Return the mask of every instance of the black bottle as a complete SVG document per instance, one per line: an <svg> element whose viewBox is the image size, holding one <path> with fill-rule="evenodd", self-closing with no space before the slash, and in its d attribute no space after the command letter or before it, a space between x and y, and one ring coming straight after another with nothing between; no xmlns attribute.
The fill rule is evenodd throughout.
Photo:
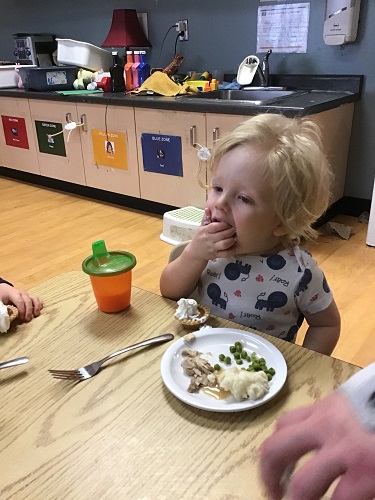
<svg viewBox="0 0 375 500"><path fill-rule="evenodd" d="M113 64L109 70L111 76L112 86L112 92L125 92L124 68L124 66L120 63L117 50L112 53L113 60Z"/></svg>

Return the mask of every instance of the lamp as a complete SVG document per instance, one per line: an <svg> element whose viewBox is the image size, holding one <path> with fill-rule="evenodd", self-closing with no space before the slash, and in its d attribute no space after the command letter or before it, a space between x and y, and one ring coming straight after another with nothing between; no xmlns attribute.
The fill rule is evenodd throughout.
<svg viewBox="0 0 375 500"><path fill-rule="evenodd" d="M101 47L152 47L149 41L146 37L140 25L137 14L136 9L114 9L113 11L111 28L105 40Z"/></svg>

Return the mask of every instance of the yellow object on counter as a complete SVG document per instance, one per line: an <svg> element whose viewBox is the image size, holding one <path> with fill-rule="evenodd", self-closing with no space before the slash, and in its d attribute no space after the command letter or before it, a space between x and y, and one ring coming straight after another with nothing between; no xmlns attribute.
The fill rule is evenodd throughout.
<svg viewBox="0 0 375 500"><path fill-rule="evenodd" d="M152 92L163 96L167 96L172 97L178 95L198 92L198 88L191 86L191 82L185 82L181 85L173 81L167 74L159 71L153 73L150 77L146 79L139 89L131 92L131 94L140 95L146 95Z"/></svg>

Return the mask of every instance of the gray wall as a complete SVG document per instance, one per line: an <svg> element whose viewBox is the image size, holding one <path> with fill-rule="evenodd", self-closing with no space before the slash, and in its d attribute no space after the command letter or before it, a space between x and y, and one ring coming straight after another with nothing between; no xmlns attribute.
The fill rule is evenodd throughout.
<svg viewBox="0 0 375 500"><path fill-rule="evenodd" d="M148 12L149 38L153 46L148 52L148 60L153 65L165 66L173 59L176 31L172 29L167 37L160 55L162 41L169 27L181 19L189 19L189 42L178 43L177 50L186 58L180 71L221 69L236 74L239 63L248 55L256 52L257 9L259 5L273 5L272 1L260 4L259 0L191 0L187 3L180 0L135 0L131 1L69 0L54 2L47 0L28 1L24 0L0 0L0 59L12 59L13 45L12 34L16 32L51 32L62 38L70 38L91 43L100 46L108 32L111 22L113 8L135 8L139 12ZM325 46L322 38L325 9L325 0L311 0L310 5L310 21L307 54L272 54L270 61L271 72L281 73L330 74L365 74L364 93L360 102L356 104L345 193L346 195L367 199L371 198L374 174L375 142L375 121L372 116L375 98L375 78L374 45L369 26L375 26L375 1L362 0L359 30L356 42L340 47Z"/></svg>

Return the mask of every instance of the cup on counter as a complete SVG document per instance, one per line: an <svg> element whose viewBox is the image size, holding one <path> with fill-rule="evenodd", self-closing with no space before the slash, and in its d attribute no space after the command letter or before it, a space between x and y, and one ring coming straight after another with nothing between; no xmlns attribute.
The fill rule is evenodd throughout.
<svg viewBox="0 0 375 500"><path fill-rule="evenodd" d="M222 70L212 70L211 73L211 78L216 80L221 83L223 82L224 76L224 71Z"/></svg>
<svg viewBox="0 0 375 500"><path fill-rule="evenodd" d="M113 313L121 311L127 308L130 304L131 296L132 270L136 264L136 259L134 255L125 251L112 251L108 252L104 240L100 240L92 244L92 248L93 254L85 259L82 264L82 270L89 275L97 304L100 310L107 313Z"/></svg>

